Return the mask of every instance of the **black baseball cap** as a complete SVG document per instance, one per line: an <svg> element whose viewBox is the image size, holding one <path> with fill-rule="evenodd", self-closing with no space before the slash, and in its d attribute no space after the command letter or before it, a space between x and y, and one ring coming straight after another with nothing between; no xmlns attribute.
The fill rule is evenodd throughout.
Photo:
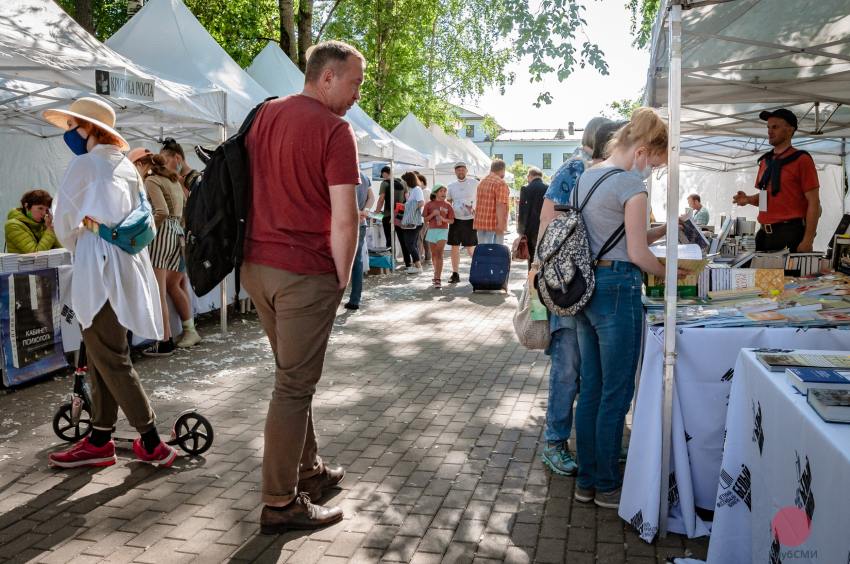
<svg viewBox="0 0 850 564"><path fill-rule="evenodd" d="M766 122L769 118L774 117L782 119L790 125L796 130L798 127L798 120L795 114L789 110L784 108L780 108L771 112L772 111L763 111L759 114L759 118Z"/></svg>

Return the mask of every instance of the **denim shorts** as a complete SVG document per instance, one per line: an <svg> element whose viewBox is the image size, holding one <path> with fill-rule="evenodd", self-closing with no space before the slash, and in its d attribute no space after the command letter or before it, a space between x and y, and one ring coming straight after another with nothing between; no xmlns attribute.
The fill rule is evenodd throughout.
<svg viewBox="0 0 850 564"><path fill-rule="evenodd" d="M425 237L425 241L431 243L437 243L442 241L446 241L448 237L448 229L433 228L429 228L427 232Z"/></svg>

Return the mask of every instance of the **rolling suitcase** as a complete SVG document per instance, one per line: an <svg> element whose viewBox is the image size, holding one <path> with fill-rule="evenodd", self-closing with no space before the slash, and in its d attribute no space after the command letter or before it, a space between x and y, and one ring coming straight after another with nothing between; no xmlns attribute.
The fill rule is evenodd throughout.
<svg viewBox="0 0 850 564"><path fill-rule="evenodd" d="M505 245L499 244L485 244L476 246L473 256L469 279L474 291L507 291L511 260L509 248Z"/></svg>

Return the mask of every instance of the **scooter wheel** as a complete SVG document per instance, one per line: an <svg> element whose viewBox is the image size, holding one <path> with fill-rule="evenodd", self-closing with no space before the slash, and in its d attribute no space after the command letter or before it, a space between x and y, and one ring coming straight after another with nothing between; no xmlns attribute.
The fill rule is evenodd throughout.
<svg viewBox="0 0 850 564"><path fill-rule="evenodd" d="M60 405L55 414L53 420L53 429L56 435L61 439L68 442L77 442L90 433L92 427L91 420L91 415L87 407L83 405L80 415L79 421L74 425L71 414L72 407L70 401Z"/></svg>
<svg viewBox="0 0 850 564"><path fill-rule="evenodd" d="M169 443L179 445L182 450L193 456L199 455L207 451L212 445L214 434L213 428L209 421L203 416L196 412L190 411L179 416L174 425L172 433L173 438Z"/></svg>

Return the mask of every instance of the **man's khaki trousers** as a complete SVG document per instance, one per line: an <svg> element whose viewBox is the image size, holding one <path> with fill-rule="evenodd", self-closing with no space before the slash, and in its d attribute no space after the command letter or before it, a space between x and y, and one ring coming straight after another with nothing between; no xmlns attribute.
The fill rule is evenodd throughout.
<svg viewBox="0 0 850 564"><path fill-rule="evenodd" d="M298 481L315 475L323 469L312 419L311 403L316 387L322 373L324 358L335 315L343 294L334 273L321 275L302 275L258 264L246 263L241 268L242 284L253 301L274 353L276 367L274 387L265 425L262 495L263 503L280 505L290 502L296 495Z"/></svg>

